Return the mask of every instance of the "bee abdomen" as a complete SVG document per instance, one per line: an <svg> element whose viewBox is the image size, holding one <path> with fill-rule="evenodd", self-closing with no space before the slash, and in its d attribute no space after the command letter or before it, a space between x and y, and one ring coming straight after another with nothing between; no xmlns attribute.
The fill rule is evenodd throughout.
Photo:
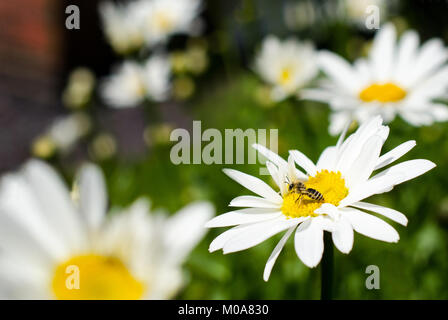
<svg viewBox="0 0 448 320"><path fill-rule="evenodd" d="M309 187L306 191L307 196L312 199L318 201L323 201L324 199L323 195L321 193L314 189L310 188Z"/></svg>

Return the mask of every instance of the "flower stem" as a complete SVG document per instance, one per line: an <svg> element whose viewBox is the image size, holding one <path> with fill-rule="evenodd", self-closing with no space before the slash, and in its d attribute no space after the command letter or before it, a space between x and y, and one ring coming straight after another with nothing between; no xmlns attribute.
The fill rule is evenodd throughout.
<svg viewBox="0 0 448 320"><path fill-rule="evenodd" d="M324 251L321 266L321 300L332 300L333 288L333 246L331 234L330 232L324 231Z"/></svg>

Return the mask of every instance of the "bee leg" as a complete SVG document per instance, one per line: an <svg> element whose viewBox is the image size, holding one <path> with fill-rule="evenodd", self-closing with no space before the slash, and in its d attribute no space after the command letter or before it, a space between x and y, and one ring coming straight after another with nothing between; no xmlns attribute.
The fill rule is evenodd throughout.
<svg viewBox="0 0 448 320"><path fill-rule="evenodd" d="M299 196L295 201L297 203L298 200L300 200L298 204L298 206L300 206L302 199L303 195L301 193Z"/></svg>

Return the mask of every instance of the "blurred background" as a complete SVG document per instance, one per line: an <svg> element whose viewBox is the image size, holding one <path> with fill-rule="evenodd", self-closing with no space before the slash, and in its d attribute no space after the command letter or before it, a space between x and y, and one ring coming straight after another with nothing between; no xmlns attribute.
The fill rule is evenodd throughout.
<svg viewBox="0 0 448 320"><path fill-rule="evenodd" d="M375 32L364 27L364 8L371 3L381 5L381 23L392 21L400 32L410 28L417 30L422 40L438 37L448 44L448 1L354 1L296 0L270 1L266 0L204 1L201 13L201 33L194 35L176 35L165 45L173 66L173 88L171 98L164 103L144 102L145 106L122 109L109 108L99 96L98 85L123 58L110 47L102 30L97 0L22 0L0 1L0 173L15 170L30 157L42 158L58 168L70 183L76 169L84 160L99 163L106 174L111 206L127 205L142 195L151 198L155 205L174 211L193 200L206 199L215 204L218 214L230 211L227 206L232 198L245 193L244 189L221 173L224 165L173 165L170 160L170 132L175 128L191 129L193 120L202 120L202 129L270 128L279 129L279 154L285 156L288 149L299 149L315 161L323 148L337 140L328 134L328 106L318 103L288 99L276 104L266 99L265 86L253 70L253 61L263 39L271 33L283 39L291 36L313 41L318 49L329 49L352 61L366 53ZM398 244L382 243L357 234L353 251L347 257L335 250L335 297L341 299L448 299L448 175L448 124L435 124L429 127L413 128L398 118L391 123L391 134L384 148L384 152L409 139L415 139L418 145L405 159L428 158L438 164L436 170L396 188L392 192L374 197L371 202L397 209L409 217L407 228L393 224L402 236ZM320 271L305 267L297 258L291 240L280 256L268 283L262 280L264 266L279 237L246 251L225 256L220 252L210 254L207 249L211 240L224 230L213 229L193 252L185 267L187 286L176 298L183 299L315 299L320 297ZM381 290L367 290L365 268L373 263L381 270ZM80 29L65 29L66 7L73 4L80 8ZM233 165L230 167L258 175L259 165Z"/></svg>

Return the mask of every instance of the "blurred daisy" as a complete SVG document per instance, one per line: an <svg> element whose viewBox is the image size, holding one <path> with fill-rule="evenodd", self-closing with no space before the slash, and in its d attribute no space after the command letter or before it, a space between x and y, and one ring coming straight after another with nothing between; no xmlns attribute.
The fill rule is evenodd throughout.
<svg viewBox="0 0 448 320"><path fill-rule="evenodd" d="M336 134L341 132L347 122L353 119L362 123L379 113L386 122L390 122L398 114L406 121L414 126L429 125L436 121L448 121L448 110L446 106L433 100L442 95L448 87L448 67L445 63L448 56L448 52L440 39L432 39L428 41L419 48L419 40L416 31L408 31L403 34L397 46L396 43L396 30L392 24L386 24L378 33L374 39L371 51L367 59L360 59L352 66L340 57L333 53L324 51L319 54L319 65L329 78L320 88L310 90L303 94L305 98L328 103L333 111L329 130L331 134Z"/></svg>
<svg viewBox="0 0 448 320"><path fill-rule="evenodd" d="M172 217L148 215L149 205L145 200L138 200L130 208L106 217L107 200L105 184L100 170L92 165L85 165L78 175L74 190L71 195L56 172L44 163L34 160L27 163L20 172L6 175L1 181L0 190L0 291L2 298L17 299L164 299L172 297L182 284L180 265L204 234L203 223L212 216L213 209L208 203L196 203L186 207Z"/></svg>
<svg viewBox="0 0 448 320"><path fill-rule="evenodd" d="M141 0L136 3L136 5L142 17L142 31L147 45L151 47L159 43L164 42L172 35L182 33L190 33L194 31L196 24L198 15L201 8L201 2L198 0Z"/></svg>
<svg viewBox="0 0 448 320"><path fill-rule="evenodd" d="M143 102L145 98L159 102L168 98L170 87L171 64L168 58L161 55L154 55L148 59L146 63L142 65L132 61L126 61L120 65L116 71L105 80L101 89L104 100L111 106L117 108L124 108L133 107Z"/></svg>
<svg viewBox="0 0 448 320"><path fill-rule="evenodd" d="M224 173L259 196L240 196L231 201L230 206L247 208L229 212L214 218L205 225L209 227L236 226L217 237L210 245L209 251L223 249L224 254L247 249L256 245L278 233L287 230L267 261L263 279L268 280L273 266L288 238L295 232L295 250L302 262L309 267L314 267L319 264L324 250L323 231L331 232L334 244L342 253L349 253L352 248L355 231L371 238L388 242L396 242L400 239L397 231L387 223L366 211L382 215L402 225L407 225L407 218L396 210L361 201L371 196L389 191L396 185L420 175L433 168L434 164L427 160L410 160L395 165L372 176L373 172L394 162L415 146L415 141L407 141L380 157L380 152L389 132L389 128L382 125L382 119L378 116L363 125L343 142L343 134L337 145L326 148L316 164L299 151L295 150L291 151L287 162L271 151L259 145L253 146L268 159L266 165L280 192L277 192L260 179L232 169L226 169ZM316 190L323 196L323 200L317 201L290 190L290 183L303 182L306 188ZM303 172L295 168L294 162L304 170Z"/></svg>
<svg viewBox="0 0 448 320"><path fill-rule="evenodd" d="M133 1L128 4L115 4L111 2L104 2L99 5L99 10L102 21L103 29L109 43L116 52L120 54L126 54L140 48L143 45L144 41L143 33L140 25L141 15L139 8Z"/></svg>
<svg viewBox="0 0 448 320"><path fill-rule="evenodd" d="M298 94L299 90L309 82L317 73L316 55L312 43L302 43L294 39L290 39L282 42L277 38L273 36L268 36L263 42L260 52L256 58L255 65L256 71L261 77L265 81L272 86L271 97L275 101L281 101L289 96Z"/></svg>
<svg viewBox="0 0 448 320"><path fill-rule="evenodd" d="M57 151L63 153L68 153L75 147L78 141L89 133L91 128L91 121L87 114L80 112L75 113L57 118L48 128L45 133L39 136L33 141L32 152L34 156L45 158L52 156Z"/></svg>

